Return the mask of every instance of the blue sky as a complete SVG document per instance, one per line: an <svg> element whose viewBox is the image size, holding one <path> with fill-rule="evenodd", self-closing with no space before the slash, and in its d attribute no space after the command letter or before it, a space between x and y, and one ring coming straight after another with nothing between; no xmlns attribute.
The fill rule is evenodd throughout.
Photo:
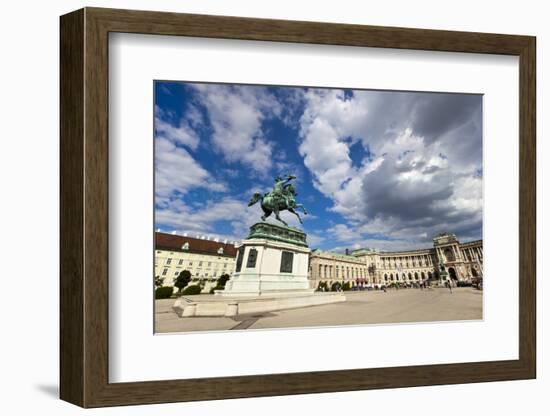
<svg viewBox="0 0 550 416"><path fill-rule="evenodd" d="M155 227L164 231L239 241L247 236L249 225L260 220L260 206L246 207L253 192L267 192L272 188L274 176L288 174L297 175L298 202L304 204L309 212L302 227L306 232L311 247L334 250L347 248L370 247L387 250L429 246L433 235L442 231L455 232L462 240L481 239L482 196L481 111L482 97L478 95L351 90L174 82L156 81L155 85ZM296 218L288 212L282 212L283 219L293 225L298 226Z"/></svg>

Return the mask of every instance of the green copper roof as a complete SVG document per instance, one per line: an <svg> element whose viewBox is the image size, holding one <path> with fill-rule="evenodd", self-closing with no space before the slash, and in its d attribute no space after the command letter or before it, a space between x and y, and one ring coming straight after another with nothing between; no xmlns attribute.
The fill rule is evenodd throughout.
<svg viewBox="0 0 550 416"><path fill-rule="evenodd" d="M306 239L306 233L296 228L265 222L260 222L251 226L248 239L257 238L283 242L296 245L303 247L308 247Z"/></svg>

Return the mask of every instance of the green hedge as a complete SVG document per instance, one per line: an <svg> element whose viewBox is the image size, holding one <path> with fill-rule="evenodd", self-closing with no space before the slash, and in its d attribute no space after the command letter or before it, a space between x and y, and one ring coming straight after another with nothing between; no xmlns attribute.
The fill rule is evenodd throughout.
<svg viewBox="0 0 550 416"><path fill-rule="evenodd" d="M191 286L187 286L182 292L183 295L194 295L199 294L201 293L201 289L200 285L189 285Z"/></svg>
<svg viewBox="0 0 550 416"><path fill-rule="evenodd" d="M155 299L165 299L170 298L173 293L173 287L169 286L161 286L155 290Z"/></svg>
<svg viewBox="0 0 550 416"><path fill-rule="evenodd" d="M216 285L215 287L211 288L209 293L212 294L214 294L216 290L224 290L225 286Z"/></svg>

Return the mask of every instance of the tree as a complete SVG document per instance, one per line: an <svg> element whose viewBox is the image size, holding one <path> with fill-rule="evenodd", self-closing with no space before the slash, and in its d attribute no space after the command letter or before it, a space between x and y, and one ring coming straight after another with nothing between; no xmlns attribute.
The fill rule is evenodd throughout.
<svg viewBox="0 0 550 416"><path fill-rule="evenodd" d="M165 279L158 276L156 276L154 281L155 287L156 288L162 287L163 284Z"/></svg>
<svg viewBox="0 0 550 416"><path fill-rule="evenodd" d="M191 275L190 271L186 270L182 270L184 271L181 271L177 278L175 279L174 286L178 288L178 292L182 292L180 291L187 286L191 280Z"/></svg>

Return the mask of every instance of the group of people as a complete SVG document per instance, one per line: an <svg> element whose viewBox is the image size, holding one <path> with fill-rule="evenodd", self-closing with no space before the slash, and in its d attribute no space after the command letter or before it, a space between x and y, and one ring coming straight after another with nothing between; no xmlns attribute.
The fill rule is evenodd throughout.
<svg viewBox="0 0 550 416"><path fill-rule="evenodd" d="M418 288L422 290L427 289L431 289L431 286L427 280L425 280L418 283L415 283L413 287ZM452 288L453 285L450 280L445 280L444 284L446 288L448 288L451 294L453 293ZM393 286L396 290L396 291L400 289L400 285L398 284L394 284ZM380 288L385 292L387 292L387 286L384 285Z"/></svg>

